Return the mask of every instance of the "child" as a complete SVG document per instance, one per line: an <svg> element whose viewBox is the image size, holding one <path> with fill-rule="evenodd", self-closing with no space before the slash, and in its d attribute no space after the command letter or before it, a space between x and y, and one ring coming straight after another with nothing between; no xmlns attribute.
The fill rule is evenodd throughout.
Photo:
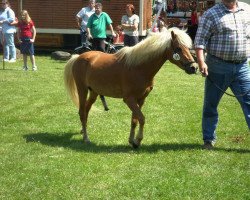
<svg viewBox="0 0 250 200"><path fill-rule="evenodd" d="M124 33L122 29L122 26L120 25L119 24L116 28L115 33L116 35L113 39L113 44L124 44Z"/></svg>
<svg viewBox="0 0 250 200"><path fill-rule="evenodd" d="M32 64L32 70L35 71L37 70L37 67L35 63L34 48L34 43L36 35L36 30L34 24L26 10L22 10L21 13L21 18L18 23L18 27L17 36L18 40L20 43L20 50L23 55L23 59L24 63L23 70L27 71L28 70L27 61L27 56L30 55L30 59Z"/></svg>

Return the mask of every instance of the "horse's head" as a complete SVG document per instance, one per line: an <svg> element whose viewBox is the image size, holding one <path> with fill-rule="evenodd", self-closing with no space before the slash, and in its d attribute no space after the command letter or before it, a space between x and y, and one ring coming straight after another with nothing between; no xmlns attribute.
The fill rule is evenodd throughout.
<svg viewBox="0 0 250 200"><path fill-rule="evenodd" d="M185 45L185 40L183 43L183 41L185 38L182 38L173 31L171 31L171 38L172 36L171 43L171 48L169 57L169 61L178 66L182 69L188 74L194 74L197 72L198 66L190 52L189 47ZM191 41L190 37L188 37L185 39L189 39L191 44Z"/></svg>

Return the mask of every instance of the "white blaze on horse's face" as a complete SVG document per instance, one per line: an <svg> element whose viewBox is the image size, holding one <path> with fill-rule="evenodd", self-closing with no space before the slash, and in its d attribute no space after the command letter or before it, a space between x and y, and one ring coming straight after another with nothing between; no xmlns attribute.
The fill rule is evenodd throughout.
<svg viewBox="0 0 250 200"><path fill-rule="evenodd" d="M178 53L174 53L173 55L173 59L177 61L181 60L180 59L180 55Z"/></svg>

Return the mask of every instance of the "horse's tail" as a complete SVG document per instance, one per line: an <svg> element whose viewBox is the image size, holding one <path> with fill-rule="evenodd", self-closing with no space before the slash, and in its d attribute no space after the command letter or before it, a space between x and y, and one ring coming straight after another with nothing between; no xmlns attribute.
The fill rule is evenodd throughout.
<svg viewBox="0 0 250 200"><path fill-rule="evenodd" d="M73 68L74 63L79 56L79 55L75 54L77 55L73 55L70 60L66 63L64 73L64 80L65 86L73 102L78 106L79 106L79 98L78 94L77 89L74 78L72 71L72 66Z"/></svg>

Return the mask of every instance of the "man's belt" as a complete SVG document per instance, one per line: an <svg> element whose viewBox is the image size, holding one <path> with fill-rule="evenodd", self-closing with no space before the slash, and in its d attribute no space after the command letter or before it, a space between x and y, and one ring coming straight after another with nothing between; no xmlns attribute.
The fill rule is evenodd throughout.
<svg viewBox="0 0 250 200"><path fill-rule="evenodd" d="M233 64L241 64L247 61L247 59L243 59L245 60L222 60L225 62Z"/></svg>
<svg viewBox="0 0 250 200"><path fill-rule="evenodd" d="M239 60L225 60L216 56L215 56L211 54L207 54L210 56L215 59L217 59L223 62L229 63L232 64L241 64L247 61L247 59Z"/></svg>

